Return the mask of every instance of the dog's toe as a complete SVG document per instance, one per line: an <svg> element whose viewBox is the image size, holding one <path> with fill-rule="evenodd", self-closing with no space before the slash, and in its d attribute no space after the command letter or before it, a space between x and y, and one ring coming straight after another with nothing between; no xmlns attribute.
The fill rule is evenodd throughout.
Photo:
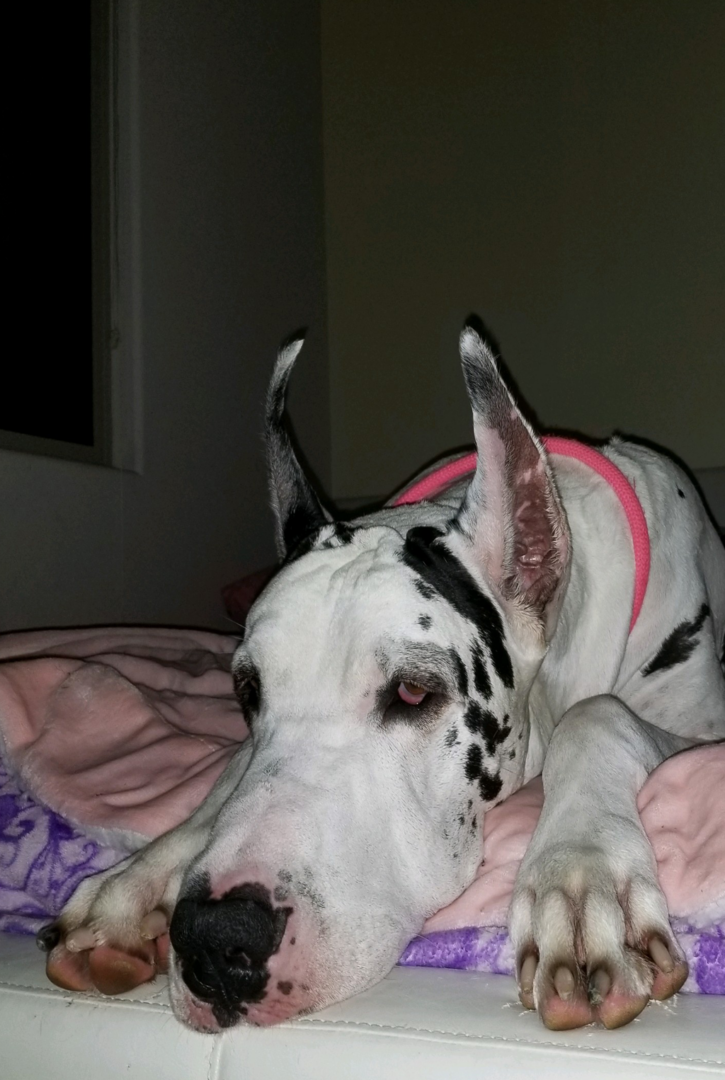
<svg viewBox="0 0 725 1080"><path fill-rule="evenodd" d="M62 989L74 991L88 991L93 989L88 958L88 953L70 953L63 944L59 944L52 949L48 955L46 962L46 975L51 982Z"/></svg>
<svg viewBox="0 0 725 1080"><path fill-rule="evenodd" d="M584 1026L592 1022L595 1017L580 970L561 964L555 964L552 970L539 976L537 980L537 993L538 1011L545 1026L551 1030L567 1030Z"/></svg>
<svg viewBox="0 0 725 1080"><path fill-rule="evenodd" d="M629 994L615 989L603 999L597 1010L597 1016L605 1028L612 1029L626 1025L639 1015L649 1002L649 994Z"/></svg>
<svg viewBox="0 0 725 1080"><path fill-rule="evenodd" d="M131 990L142 984L154 979L156 972L156 949L154 943L147 942L135 953L106 945L100 946L92 950L89 955L89 967L92 983L102 994L111 996Z"/></svg>

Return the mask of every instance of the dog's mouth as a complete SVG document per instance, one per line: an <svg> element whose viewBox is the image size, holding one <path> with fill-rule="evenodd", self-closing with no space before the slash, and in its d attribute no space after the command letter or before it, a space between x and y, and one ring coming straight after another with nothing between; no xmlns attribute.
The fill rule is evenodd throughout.
<svg viewBox="0 0 725 1080"><path fill-rule="evenodd" d="M241 1018L247 1016L250 1004L259 1003L263 1000L270 977L266 965L260 966L253 965L245 955L240 956L236 965L230 967L228 958L206 952L183 957L180 961L181 978L195 1000L210 1006L213 1016L221 1028L233 1027ZM219 975L224 969L224 976Z"/></svg>
<svg viewBox="0 0 725 1080"><path fill-rule="evenodd" d="M286 979L274 974L268 967L253 973L240 991L238 997L228 990L221 995L216 988L201 982L195 974L182 974L182 964L177 957L173 957L170 971L170 994L173 1009L178 1019L196 1031L215 1033L242 1024L258 1026L271 1026L311 1011L320 1005L314 1001L308 984L293 978Z"/></svg>

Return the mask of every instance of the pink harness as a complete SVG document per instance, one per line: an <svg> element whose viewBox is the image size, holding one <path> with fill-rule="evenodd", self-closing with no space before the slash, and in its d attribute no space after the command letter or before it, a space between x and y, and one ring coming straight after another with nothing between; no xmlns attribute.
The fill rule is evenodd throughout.
<svg viewBox="0 0 725 1080"><path fill-rule="evenodd" d="M647 523L641 504L631 484L619 468L600 452L576 440L553 436L545 436L542 440L546 449L549 453L576 459L594 470L612 487L620 502L628 520L633 546L635 566L635 578L630 633L636 624L643 602L647 587L650 568L650 544ZM474 451L442 466L408 488L394 500L393 506L401 506L433 498L455 482L475 471L477 457Z"/></svg>

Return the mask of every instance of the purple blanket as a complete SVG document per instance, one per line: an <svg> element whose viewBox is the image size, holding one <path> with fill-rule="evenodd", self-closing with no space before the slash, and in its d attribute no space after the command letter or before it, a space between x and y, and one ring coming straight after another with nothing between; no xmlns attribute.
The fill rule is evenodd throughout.
<svg viewBox="0 0 725 1080"><path fill-rule="evenodd" d="M125 855L92 839L59 815L41 806L25 792L0 759L0 931L34 934L58 913L83 878L112 866ZM414 938L399 961L402 965L444 967L513 975L514 957L507 930L502 927L471 927L437 932ZM725 995L725 937L722 926L699 930L680 920L673 920L673 927L690 963L690 974L683 992Z"/></svg>
<svg viewBox="0 0 725 1080"><path fill-rule="evenodd" d="M0 931L34 934L60 911L82 880L119 862L125 855L91 839L59 815L40 805L22 789L0 758Z"/></svg>

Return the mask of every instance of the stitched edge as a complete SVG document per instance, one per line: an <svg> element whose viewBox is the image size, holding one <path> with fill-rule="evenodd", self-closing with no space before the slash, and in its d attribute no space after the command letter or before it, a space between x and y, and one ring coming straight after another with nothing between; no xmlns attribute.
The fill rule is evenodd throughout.
<svg viewBox="0 0 725 1080"><path fill-rule="evenodd" d="M489 1035L474 1035L466 1032L431 1028L412 1028L358 1021L338 1020L334 1021L316 1020L302 1018L300 1022L306 1026L332 1029L348 1027L377 1029L382 1033L393 1035L403 1035L428 1034L440 1036L446 1039L458 1038L482 1043L489 1042L525 1046L534 1049L541 1047L548 1047L558 1050L575 1050L593 1054L609 1055L614 1054L627 1057L641 1057L673 1062L708 1065L725 1065L725 1059L685 1057L675 1054L666 1054L615 1047L607 1048L577 1043L557 1043L547 1040L534 1040L516 1037ZM280 1025L291 1029L291 1024Z"/></svg>
<svg viewBox="0 0 725 1080"><path fill-rule="evenodd" d="M96 1003L110 1002L107 996L90 992L74 991L64 991L59 988L31 986L0 980L0 990L4 989L23 992L27 994L44 996L61 999L71 1003L75 1002ZM170 1012L172 1007L167 1003L134 997L125 996L113 998L114 1003L119 1005L130 1004L145 1006ZM160 988L156 996L160 996L166 992L166 988Z"/></svg>
<svg viewBox="0 0 725 1080"><path fill-rule="evenodd" d="M590 1054L609 1055L712 1066L725 1064L725 1059L685 1057L677 1054L666 1054L614 1047L606 1048L572 1042L558 1043L547 1040L537 1040L488 1034L476 1035L467 1032L424 1027L410 1027L363 1021L331 1020L303 1018L293 1023L284 1023L278 1026L283 1030L293 1030L303 1027L342 1033L345 1029L370 1030L389 1036L414 1038L418 1035L433 1035L445 1040L462 1039L483 1044L490 1042L506 1045L523 1046L533 1049L545 1047L557 1050L576 1050ZM0 988L23 991L30 994L58 998L69 1002L100 1003L108 1001L99 995L76 993L71 996L59 990L29 987L0 980ZM142 999L125 997L115 999L110 1007L136 1005L167 1013L172 1012L168 1003L152 1002Z"/></svg>

